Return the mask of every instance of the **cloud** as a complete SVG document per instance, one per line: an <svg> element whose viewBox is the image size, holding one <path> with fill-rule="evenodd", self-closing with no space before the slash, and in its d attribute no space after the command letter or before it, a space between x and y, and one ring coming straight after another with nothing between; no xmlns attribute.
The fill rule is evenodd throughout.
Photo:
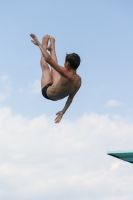
<svg viewBox="0 0 133 200"><path fill-rule="evenodd" d="M41 88L41 84L40 80L36 80L32 83L29 83L28 85L28 89L26 89L22 88L22 87L18 89L18 93L21 94L28 92L28 93L33 94L40 94Z"/></svg>
<svg viewBox="0 0 133 200"><path fill-rule="evenodd" d="M95 113L85 114L74 122L63 119L60 124L54 124L54 119L43 115L32 119L28 119L20 115L13 115L11 109L6 107L4 108L0 108L0 174L1 182L0 199L5 200L9 199L14 200L22 199L29 200L43 199L52 200L93 200L121 200L132 200L132 182L133 178L132 171L132 165L128 163L106 155L106 152L112 150L131 149L133 145L132 139L133 127L133 123L126 118L115 116L110 119L110 115L99 115Z"/></svg>
<svg viewBox="0 0 133 200"><path fill-rule="evenodd" d="M36 80L31 84L29 84L30 90L31 91L34 93L39 94L41 90L41 85L40 80Z"/></svg>
<svg viewBox="0 0 133 200"><path fill-rule="evenodd" d="M4 101L8 96L8 95L1 93L0 94L0 101Z"/></svg>
<svg viewBox="0 0 133 200"><path fill-rule="evenodd" d="M0 101L3 101L7 99L10 95L11 91L11 87L10 78L8 74L5 74L1 76L0 79L0 91L1 89L0 96Z"/></svg>
<svg viewBox="0 0 133 200"><path fill-rule="evenodd" d="M105 107L120 106L123 104L119 101L113 100L111 100L109 101L105 104Z"/></svg>
<svg viewBox="0 0 133 200"><path fill-rule="evenodd" d="M9 75L8 74L4 74L1 78L1 81L4 82L8 81L9 79Z"/></svg>

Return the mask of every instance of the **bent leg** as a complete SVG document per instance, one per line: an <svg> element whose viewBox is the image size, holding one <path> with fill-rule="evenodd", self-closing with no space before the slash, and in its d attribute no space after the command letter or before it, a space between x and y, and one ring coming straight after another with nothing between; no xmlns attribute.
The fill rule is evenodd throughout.
<svg viewBox="0 0 133 200"><path fill-rule="evenodd" d="M55 49L55 39L52 37L50 37L50 45L47 49L50 51L52 59L56 62L58 63L56 54ZM59 79L59 74L52 66L51 69L51 73L52 81L55 82Z"/></svg>
<svg viewBox="0 0 133 200"><path fill-rule="evenodd" d="M40 64L42 69L42 73L41 84L41 88L45 88L43 87L50 83L53 83L51 76L51 73L48 65L43 56L41 56ZM42 44L44 49L47 49L49 38L50 40L50 36L49 35L45 35L42 40Z"/></svg>

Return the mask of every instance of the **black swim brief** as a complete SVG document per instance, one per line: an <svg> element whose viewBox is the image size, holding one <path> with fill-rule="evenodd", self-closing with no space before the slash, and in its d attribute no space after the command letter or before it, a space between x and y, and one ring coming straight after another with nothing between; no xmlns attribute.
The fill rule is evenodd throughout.
<svg viewBox="0 0 133 200"><path fill-rule="evenodd" d="M52 99L47 96L47 88L53 84L54 83L49 83L51 84L47 84L42 90L42 94L44 98L45 96L45 98L53 101L57 101L53 99Z"/></svg>

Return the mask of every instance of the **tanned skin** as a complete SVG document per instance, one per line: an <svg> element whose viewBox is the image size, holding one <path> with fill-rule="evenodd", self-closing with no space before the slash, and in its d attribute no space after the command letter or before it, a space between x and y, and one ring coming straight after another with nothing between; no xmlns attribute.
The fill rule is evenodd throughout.
<svg viewBox="0 0 133 200"><path fill-rule="evenodd" d="M55 120L55 123L59 123L63 116L63 115L66 111L72 102L73 99L79 89L81 85L81 77L77 74L75 69L71 68L69 62L65 62L63 67L59 65L57 59L55 49L55 39L49 35L45 35L42 40L42 45L34 34L29 34L32 38L32 42L39 47L42 54L40 63L41 65L42 71L41 88L43 89L47 84L52 83L53 83L49 88L48 86L47 93L48 97L55 100L59 100L64 98L68 96L68 98L64 107L63 110L56 113L57 116ZM48 48L48 41L50 41L50 45ZM51 66L51 72L48 65L48 64ZM46 51L50 51L50 54Z"/></svg>

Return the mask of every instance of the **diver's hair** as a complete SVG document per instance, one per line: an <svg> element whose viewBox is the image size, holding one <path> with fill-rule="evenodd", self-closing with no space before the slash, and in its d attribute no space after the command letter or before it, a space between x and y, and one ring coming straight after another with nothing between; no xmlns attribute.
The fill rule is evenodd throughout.
<svg viewBox="0 0 133 200"><path fill-rule="evenodd" d="M80 64L81 59L80 58L78 54L72 53L70 54L66 54L66 57L65 62L69 62L70 66L72 67L70 68L77 69Z"/></svg>

